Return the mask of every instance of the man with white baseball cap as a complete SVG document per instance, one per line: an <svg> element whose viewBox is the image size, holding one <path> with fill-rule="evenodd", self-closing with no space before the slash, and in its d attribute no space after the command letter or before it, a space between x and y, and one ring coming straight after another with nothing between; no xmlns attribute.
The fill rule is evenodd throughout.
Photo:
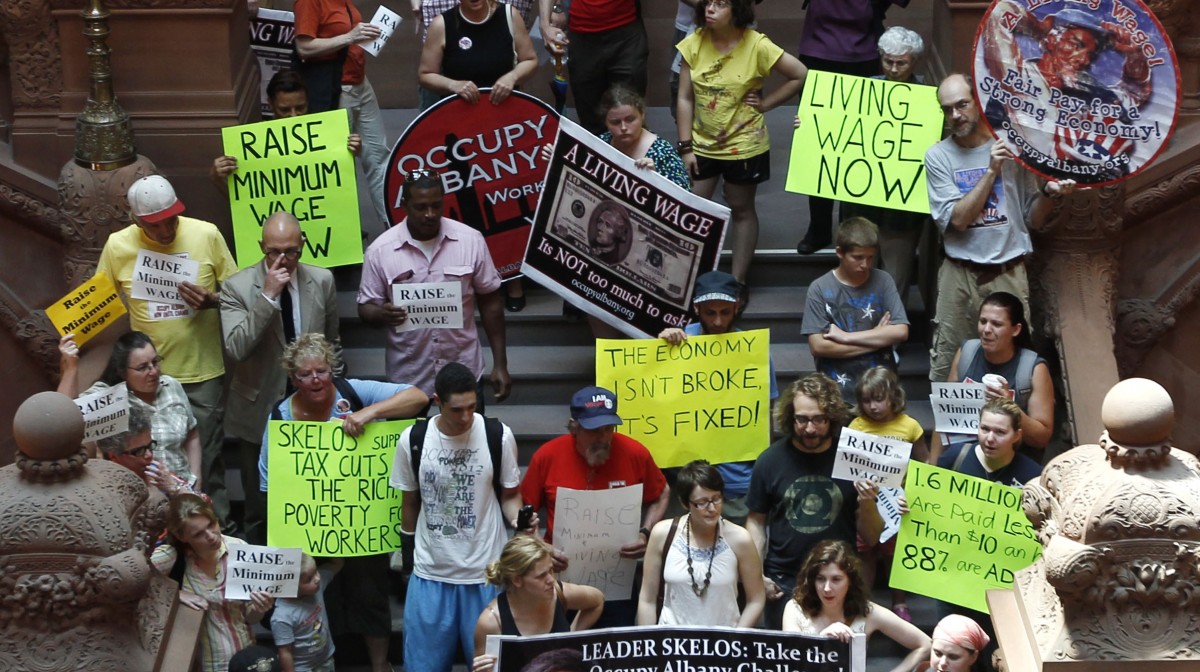
<svg viewBox="0 0 1200 672"><path fill-rule="evenodd" d="M202 447L201 489L211 497L215 513L224 521L228 521L229 505L224 482L225 468L221 453L223 437L223 360L218 306L220 284L238 269L218 228L210 223L182 216L185 207L168 180L159 175L149 175L134 182L127 194L133 224L110 235L100 256L97 273L104 273L115 282L128 306L132 328L150 335L162 360L160 370L182 383L198 423ZM192 276L191 263L177 263L176 259L196 263L194 274L188 281L178 281L178 276ZM149 293L159 300L132 297Z"/></svg>

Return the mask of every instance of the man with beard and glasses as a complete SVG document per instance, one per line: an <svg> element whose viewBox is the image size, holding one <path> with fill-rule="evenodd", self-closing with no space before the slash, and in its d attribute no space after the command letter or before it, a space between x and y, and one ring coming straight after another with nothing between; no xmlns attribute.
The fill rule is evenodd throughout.
<svg viewBox="0 0 1200 672"><path fill-rule="evenodd" d="M760 455L753 469L747 501L749 512L746 525L764 560L764 580L768 600L764 614L768 628L781 629L784 606L795 587L796 571L813 546L825 539L838 539L854 545L858 535L869 545L876 544L884 525L875 503L880 488L871 480L850 481L831 479L839 434L850 413L838 385L824 374L812 373L793 383L777 402L774 415L778 430L783 436Z"/></svg>
<svg viewBox="0 0 1200 672"><path fill-rule="evenodd" d="M1051 181L1038 185L1038 179L1014 163L1012 151L980 121L981 114L973 93L973 85L964 74L952 74L942 81L936 94L940 105L950 124L951 134L928 150L925 157L931 216L942 233L946 257L938 273L938 288L931 353L930 381L945 381L955 353L963 341L974 336L976 315L983 298L995 291L1006 291L1020 298L1028 313L1028 283L1024 261L1033 252L1029 229L1038 229L1053 209L1053 200L1071 192L1076 184L1071 180Z"/></svg>
<svg viewBox="0 0 1200 672"><path fill-rule="evenodd" d="M621 547L620 554L626 558L640 558L644 555L651 528L664 516L669 500L665 477L644 445L628 436L615 433L614 427L624 423L617 412L617 396L608 389L597 387L585 387L574 394L571 401L571 417L567 424L568 433L543 444L535 453L521 485L522 500L537 511L545 508L547 524L546 541L551 543L558 487L579 490L602 490L642 484L643 518L636 540ZM594 628L633 625L636 612L636 599L609 601ZM556 548L554 555L555 571L566 569L567 557Z"/></svg>

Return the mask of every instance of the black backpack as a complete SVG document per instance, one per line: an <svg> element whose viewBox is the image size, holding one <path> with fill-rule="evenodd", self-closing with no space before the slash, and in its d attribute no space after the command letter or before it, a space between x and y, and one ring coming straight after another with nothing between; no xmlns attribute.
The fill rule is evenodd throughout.
<svg viewBox="0 0 1200 672"><path fill-rule="evenodd" d="M503 423L497 418L483 416L486 436L492 468L492 484L498 502L500 502L503 488L501 484L501 453L502 449ZM413 425L410 434L411 461L413 472L419 483L420 477L420 466L424 440L428 429L429 419L420 419Z"/></svg>

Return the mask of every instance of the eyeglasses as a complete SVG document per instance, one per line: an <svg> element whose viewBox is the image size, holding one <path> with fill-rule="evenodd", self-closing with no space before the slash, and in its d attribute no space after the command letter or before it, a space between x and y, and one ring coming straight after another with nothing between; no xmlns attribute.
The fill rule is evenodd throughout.
<svg viewBox="0 0 1200 672"><path fill-rule="evenodd" d="M143 446L127 450L121 454L123 455L136 458L140 458L153 453L157 446L157 442L153 440Z"/></svg>
<svg viewBox="0 0 1200 672"><path fill-rule="evenodd" d="M304 372L298 371L294 373L294 376L301 381L309 379L314 380L320 380L329 378L331 375L331 369L317 369L309 372Z"/></svg>
<svg viewBox="0 0 1200 672"><path fill-rule="evenodd" d="M810 423L817 426L822 426L829 423L829 417L825 415L820 415L810 416L797 414L793 416L795 424L801 427L809 425Z"/></svg>
<svg viewBox="0 0 1200 672"><path fill-rule="evenodd" d="M135 367L127 367L127 369L132 370L138 373L146 373L153 369L157 370L161 368L162 358L161 356L156 356L150 361L139 365Z"/></svg>
<svg viewBox="0 0 1200 672"><path fill-rule="evenodd" d="M713 510L723 503L723 496L715 496L711 498L703 500L688 500L691 506L697 509L706 509Z"/></svg>
<svg viewBox="0 0 1200 672"><path fill-rule="evenodd" d="M303 251L302 248L291 248L282 250L274 249L267 249L264 255L268 258L275 259L282 256L291 261L298 260Z"/></svg>

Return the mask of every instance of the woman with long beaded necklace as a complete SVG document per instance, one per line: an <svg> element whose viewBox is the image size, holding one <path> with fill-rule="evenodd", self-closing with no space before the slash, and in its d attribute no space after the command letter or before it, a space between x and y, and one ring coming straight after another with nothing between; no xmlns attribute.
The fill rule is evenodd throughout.
<svg viewBox="0 0 1200 672"><path fill-rule="evenodd" d="M705 460L696 460L683 467L677 476L673 492L689 513L678 518L660 521L652 530L645 553L643 579L636 621L638 625L673 625L754 627L761 615L765 602L761 558L748 532L743 527L722 519L724 482L718 471ZM739 610L738 599L739 581L744 591L746 605Z"/></svg>

